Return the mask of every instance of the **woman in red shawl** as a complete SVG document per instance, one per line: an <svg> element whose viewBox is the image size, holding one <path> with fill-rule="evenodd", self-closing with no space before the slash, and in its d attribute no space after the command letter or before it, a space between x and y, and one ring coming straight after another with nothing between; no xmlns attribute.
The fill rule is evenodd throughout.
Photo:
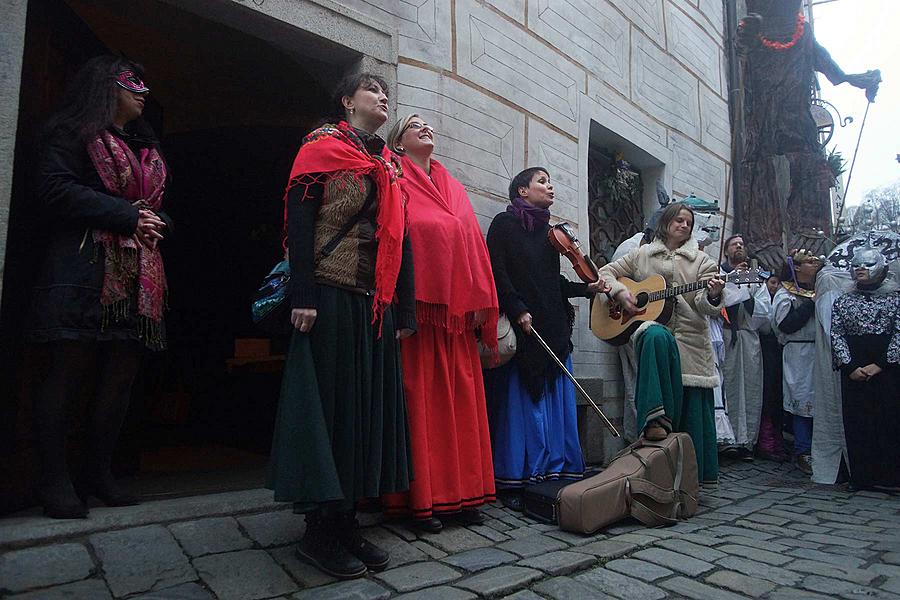
<svg viewBox="0 0 900 600"><path fill-rule="evenodd" d="M415 280L417 335L402 341L401 348L404 386L408 407L414 477L409 493L382 497L387 513L411 513L416 526L428 532L441 531L442 523L438 516L454 514L467 525L484 521L476 507L496 499L484 386L474 330L481 328L487 346L496 348L498 304L487 248L465 189L433 156L434 130L415 113L399 121L388 136L388 147L400 156L403 174L400 182L408 203L409 234L415 259Z"/></svg>
<svg viewBox="0 0 900 600"><path fill-rule="evenodd" d="M355 511L358 501L408 489L410 476L409 444L400 367L399 340L415 331L415 316L412 265L397 171L383 140L374 133L384 124L388 113L387 84L377 75L362 73L348 76L337 86L335 106L341 117L307 135L294 161L285 196L293 332L287 356L275 429L268 483L278 501L294 502L294 511L306 514L306 530L297 550L300 557L336 578L354 578L387 567L389 555L360 536Z"/></svg>
<svg viewBox="0 0 900 600"><path fill-rule="evenodd" d="M25 340L36 345L45 371L39 374L33 412L43 471L37 493L47 515L56 518L86 518L88 496L95 496L109 506L136 505L137 499L117 487L110 470L114 450L128 407L133 383L146 351L165 348L164 312L166 281L158 242L168 235L172 224L161 210L168 174L155 134L141 118L149 89L142 80L142 66L114 56L99 56L88 61L72 79L59 111L50 119L43 136L36 199L41 215L41 224L48 237L44 259L36 277ZM96 376L96 384L86 424L88 444L84 468L73 486L65 460L69 414L77 402L79 387Z"/></svg>

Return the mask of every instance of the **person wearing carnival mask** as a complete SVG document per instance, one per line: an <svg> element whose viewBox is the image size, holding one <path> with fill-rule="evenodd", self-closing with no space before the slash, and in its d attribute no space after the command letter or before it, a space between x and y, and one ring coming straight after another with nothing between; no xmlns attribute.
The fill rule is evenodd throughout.
<svg viewBox="0 0 900 600"><path fill-rule="evenodd" d="M383 140L376 133L388 117L387 84L381 77L366 72L346 76L337 86L334 101L334 123L325 124L305 137L294 162L285 194L285 221L291 273L290 290L292 335L286 361L274 433L268 482L276 501L293 502L295 512L305 513L306 530L297 548L299 557L338 579L362 577L369 570L383 570L391 559L388 553L360 536L355 508L361 500L408 489L411 473L407 419L401 376L399 340L413 334L416 328L413 268L397 166Z"/></svg>
<svg viewBox="0 0 900 600"><path fill-rule="evenodd" d="M783 409L792 415L794 442L794 459L799 469L808 475L812 474L811 456L813 419L816 390L813 366L816 358L816 317L814 297L816 277L825 260L801 248L792 252L782 274L782 288L778 290L772 302L771 325L778 335L778 340L783 348Z"/></svg>
<svg viewBox="0 0 900 600"><path fill-rule="evenodd" d="M485 517L475 508L495 500L495 488L485 394L475 330L480 327L482 343L497 352L498 302L487 247L465 188L432 156L435 146L435 130L416 113L399 120L388 135L388 147L401 158L401 187L407 199L409 234L415 260L415 281L417 334L401 342L404 389L406 394L411 439L414 478L408 494L391 494L381 498L386 514L411 515L416 528L434 533L443 529L442 519L449 517L467 524L480 524Z"/></svg>
<svg viewBox="0 0 900 600"><path fill-rule="evenodd" d="M875 248L868 246L856 251L851 262L852 274L856 288L838 298L833 306L831 336L834 369L840 369L844 430L848 454L851 491L877 486L900 487L900 446L896 442L895 428L900 419L900 282L890 273L884 255Z"/></svg>
<svg viewBox="0 0 900 600"><path fill-rule="evenodd" d="M62 108L49 120L43 135L37 194L43 222L50 233L48 247L36 281L25 337L46 355L46 372L41 373L34 403L34 419L42 465L38 494L46 515L57 518L81 518L87 516L87 497L93 495L109 506L135 505L138 500L118 487L111 474L112 455L129 405L132 385L146 351L165 348L164 308L167 285L158 244L171 230L171 222L161 210L168 174L156 137L141 117L149 90L142 80L143 68L132 62L109 55L91 58L76 74L64 96ZM88 449L84 469L73 485L66 464L67 415L87 374L96 373L96 384L87 421Z"/></svg>

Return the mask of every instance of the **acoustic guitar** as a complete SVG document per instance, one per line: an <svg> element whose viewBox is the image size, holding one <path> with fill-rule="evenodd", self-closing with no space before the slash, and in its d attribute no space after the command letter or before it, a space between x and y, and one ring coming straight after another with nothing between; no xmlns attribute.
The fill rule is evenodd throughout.
<svg viewBox="0 0 900 600"><path fill-rule="evenodd" d="M708 281L700 281L669 288L664 278L657 274L638 282L625 277L618 279L632 294L639 309L638 313L627 313L618 301L599 295L595 297L591 312L590 327L595 336L613 345L617 346L625 344L634 332L643 322L654 321L664 325L671 317L675 304L675 298L680 295L704 289ZM727 282L738 285L762 283L766 280L760 270L752 270L734 271L726 275L719 276Z"/></svg>

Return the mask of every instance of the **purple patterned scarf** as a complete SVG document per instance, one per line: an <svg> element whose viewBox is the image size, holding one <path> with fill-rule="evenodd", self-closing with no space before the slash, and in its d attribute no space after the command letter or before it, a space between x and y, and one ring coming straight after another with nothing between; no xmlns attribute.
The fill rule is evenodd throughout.
<svg viewBox="0 0 900 600"><path fill-rule="evenodd" d="M534 231L536 226L547 224L550 218L550 210L544 209L533 206L521 197L517 197L511 203L506 210L518 217L524 229L530 232Z"/></svg>

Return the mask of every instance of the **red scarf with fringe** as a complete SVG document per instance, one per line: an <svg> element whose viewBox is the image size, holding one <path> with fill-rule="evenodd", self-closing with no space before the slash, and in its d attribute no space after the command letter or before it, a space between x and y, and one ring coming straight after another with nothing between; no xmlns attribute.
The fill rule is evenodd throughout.
<svg viewBox="0 0 900 600"><path fill-rule="evenodd" d="M115 322L127 318L131 308L132 298L136 297L139 331L142 341L153 350L163 348L161 325L167 286L161 255L158 247L150 249L138 242L134 236L123 236L107 231L93 230L93 240L104 247L104 274L101 295L104 325L111 320ZM137 156L126 142L107 130L87 143L87 152L107 192L132 202L136 206L154 211L161 209L167 174L166 165L156 148L142 148Z"/></svg>
<svg viewBox="0 0 900 600"><path fill-rule="evenodd" d="M391 154L385 146L381 155L370 154L356 132L342 120L338 125L326 124L307 135L294 161L285 193L285 203L288 197L288 191L298 185L306 186L301 201L308 199L308 186L317 183L326 183L337 174L347 172L353 173L360 186L364 186L362 176L370 176L375 183L377 211L375 236L378 243L375 272L375 289L372 324L379 323L379 336L381 332L381 317L385 309L393 302L397 280L402 260L402 245L405 228L404 207L400 188L397 179L397 170L391 159ZM285 204L285 231L288 208Z"/></svg>
<svg viewBox="0 0 900 600"><path fill-rule="evenodd" d="M401 160L403 175L400 182L408 204L409 234L414 256L415 286L418 321L459 333L474 329L475 312L484 312L486 318L482 330L482 341L488 348L497 349L498 299L486 243L464 187L438 161L431 159L431 178L405 155Z"/></svg>

